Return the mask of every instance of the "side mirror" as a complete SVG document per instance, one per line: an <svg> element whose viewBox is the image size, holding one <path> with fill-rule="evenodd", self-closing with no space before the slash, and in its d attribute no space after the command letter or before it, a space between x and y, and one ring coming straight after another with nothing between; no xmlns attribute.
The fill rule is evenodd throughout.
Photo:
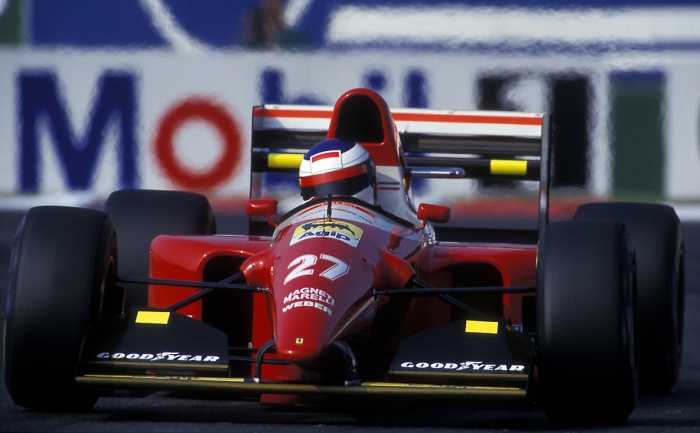
<svg viewBox="0 0 700 433"><path fill-rule="evenodd" d="M268 223L275 228L279 225L270 219L277 214L278 201L274 199L248 199L246 207L246 214L250 217L265 217Z"/></svg>
<svg viewBox="0 0 700 433"><path fill-rule="evenodd" d="M451 208L447 206L436 205L423 203L419 205L417 213L417 218L422 221L422 225L414 229L417 231L423 229L428 222L441 223L446 223L450 220L451 214Z"/></svg>

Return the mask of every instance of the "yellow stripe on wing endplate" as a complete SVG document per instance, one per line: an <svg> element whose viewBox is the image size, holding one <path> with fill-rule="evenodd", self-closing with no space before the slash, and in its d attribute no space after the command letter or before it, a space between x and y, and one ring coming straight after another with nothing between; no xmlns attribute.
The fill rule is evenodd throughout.
<svg viewBox="0 0 700 433"><path fill-rule="evenodd" d="M169 320L170 312L156 311L138 311L136 316L135 323L150 324L156 324L167 325Z"/></svg>
<svg viewBox="0 0 700 433"><path fill-rule="evenodd" d="M491 160L490 165L490 171L492 175L527 175L527 161L515 160Z"/></svg>
<svg viewBox="0 0 700 433"><path fill-rule="evenodd" d="M469 333L498 334L498 322L494 321L483 321L467 320L466 323L465 332Z"/></svg>
<svg viewBox="0 0 700 433"><path fill-rule="evenodd" d="M303 159L304 155L302 154L274 153L270 153L268 156L268 167L271 168L298 169Z"/></svg>

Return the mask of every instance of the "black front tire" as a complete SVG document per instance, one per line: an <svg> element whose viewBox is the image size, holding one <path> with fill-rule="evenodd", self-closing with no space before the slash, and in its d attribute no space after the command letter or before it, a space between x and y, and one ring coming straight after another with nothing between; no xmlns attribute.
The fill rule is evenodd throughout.
<svg viewBox="0 0 700 433"><path fill-rule="evenodd" d="M539 402L547 415L556 422L615 423L625 421L635 406L638 392L635 321L635 285L634 252L630 237L621 224L609 221L567 221L549 225L543 242L538 251L537 288L538 370Z"/></svg>
<svg viewBox="0 0 700 433"><path fill-rule="evenodd" d="M644 203L589 203L579 207L574 218L578 220L589 220L593 219L618 221L625 225L631 236L635 247L637 267L640 345L640 390L645 393L658 394L666 393L675 383L679 374L682 353L684 312L684 298L683 235L681 223L672 207L664 205Z"/></svg>
<svg viewBox="0 0 700 433"><path fill-rule="evenodd" d="M63 207L38 207L30 209L19 227L11 259L5 327L5 378L9 393L17 405L33 409L68 411L90 409L98 399L89 391L79 388L75 380L82 343L89 325L99 320L104 315L121 310L121 301L108 276L117 274L117 249L115 232L106 214L93 210Z"/></svg>

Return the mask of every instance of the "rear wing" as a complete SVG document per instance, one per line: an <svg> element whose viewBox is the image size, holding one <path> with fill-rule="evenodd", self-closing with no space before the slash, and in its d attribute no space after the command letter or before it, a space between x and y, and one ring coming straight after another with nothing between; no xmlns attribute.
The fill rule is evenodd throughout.
<svg viewBox="0 0 700 433"><path fill-rule="evenodd" d="M404 170L406 177L494 179L540 181L538 232L541 238L547 223L549 200L549 123L547 114L476 111L478 112L417 109L395 109L390 112L403 149ZM251 198L260 198L262 191L262 175L266 173L297 173L303 155L310 147L326 138L333 113L333 106L263 105L254 108L251 161Z"/></svg>

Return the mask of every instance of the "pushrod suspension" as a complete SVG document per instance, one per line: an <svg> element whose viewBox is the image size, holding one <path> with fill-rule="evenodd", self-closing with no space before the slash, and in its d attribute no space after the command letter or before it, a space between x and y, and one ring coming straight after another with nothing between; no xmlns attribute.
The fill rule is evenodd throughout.
<svg viewBox="0 0 700 433"><path fill-rule="evenodd" d="M445 295L467 293L489 293L512 294L535 294L535 286L489 286L485 287L472 287L450 288L434 288L430 290L400 289L375 290L374 295L377 296L383 295L392 296L417 297L430 297L445 294Z"/></svg>
<svg viewBox="0 0 700 433"><path fill-rule="evenodd" d="M214 291L223 289L246 290L259 292L267 290L256 286L240 284L231 284L231 282L240 278L243 274L239 272L219 282L186 281L178 280L170 280L149 278L128 276L116 276L114 280L118 283L147 284L152 285L162 285L180 287L202 288L202 290L171 305L164 309L171 311L176 311L199 300Z"/></svg>
<svg viewBox="0 0 700 433"><path fill-rule="evenodd" d="M438 298L451 305L455 307L459 308L472 314L478 317L486 317L486 315L471 307L467 305L453 297L447 294L436 294L437 298ZM427 289L433 290L435 288L429 284L421 280L414 276L411 281L422 291L428 291Z"/></svg>
<svg viewBox="0 0 700 433"><path fill-rule="evenodd" d="M181 287L202 288L225 289L254 290L252 291L265 291L265 289L253 286L242 284L230 284L230 281L233 281L239 278L242 274L240 272L219 282L189 281L160 279L143 277L127 276L118 276L114 277L114 281L118 283L125 283L151 285L159 285Z"/></svg>

